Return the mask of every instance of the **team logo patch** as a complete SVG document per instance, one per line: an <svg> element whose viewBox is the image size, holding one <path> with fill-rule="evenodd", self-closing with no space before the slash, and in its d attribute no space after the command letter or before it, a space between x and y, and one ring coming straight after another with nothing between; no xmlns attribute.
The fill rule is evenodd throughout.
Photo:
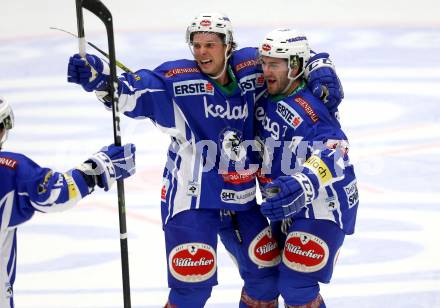
<svg viewBox="0 0 440 308"><path fill-rule="evenodd" d="M357 186L357 182L358 181L354 180L346 186L344 186L344 190L346 194L349 208L351 208L357 204L358 204L359 200L359 195Z"/></svg>
<svg viewBox="0 0 440 308"><path fill-rule="evenodd" d="M250 258L253 262L259 266L264 267L268 267L275 266L279 264L281 259L280 252L276 241L273 237L270 227L267 227L259 233L252 241L249 247L248 252Z"/></svg>
<svg viewBox="0 0 440 308"><path fill-rule="evenodd" d="M317 271L323 268L327 263L329 255L329 250L325 241L318 237L309 233L297 231L289 234L287 238L283 253L283 263L288 267L296 271L308 273Z"/></svg>
<svg viewBox="0 0 440 308"><path fill-rule="evenodd" d="M265 51L270 51L271 49L271 45L267 44L263 44L262 46L262 50Z"/></svg>
<svg viewBox="0 0 440 308"><path fill-rule="evenodd" d="M198 282L205 281L212 277L216 271L216 255L214 249L209 245L202 243L186 243L176 247L169 253L169 269L173 277L174 277L178 280L185 282Z"/></svg>
<svg viewBox="0 0 440 308"><path fill-rule="evenodd" d="M222 153L227 156L231 160L237 162L243 160L246 156L246 150L242 144L242 135L240 131L231 129L232 130L227 130L222 133L220 137L220 141Z"/></svg>
<svg viewBox="0 0 440 308"><path fill-rule="evenodd" d="M49 181L53 174L53 173L54 172L50 171L48 172L47 172L43 180L43 182L38 185L38 194L43 194L47 192L48 185Z"/></svg>
<svg viewBox="0 0 440 308"><path fill-rule="evenodd" d="M287 103L283 101L279 101L278 103L277 101L277 106L276 111L279 116L290 126L295 129L296 128L300 125L303 121L302 117L290 106Z"/></svg>
<svg viewBox="0 0 440 308"><path fill-rule="evenodd" d="M223 189L221 192L220 196L222 201L226 203L243 204L245 204L255 199L256 191L254 186L253 188L251 188L239 191Z"/></svg>
<svg viewBox="0 0 440 308"><path fill-rule="evenodd" d="M174 94L177 98L179 96L200 95L214 95L214 87L210 82L206 80L201 79L199 80L187 80L173 83Z"/></svg>
<svg viewBox="0 0 440 308"><path fill-rule="evenodd" d="M11 285L8 281L5 285L5 291L6 299L12 298L13 296L13 290Z"/></svg>
<svg viewBox="0 0 440 308"><path fill-rule="evenodd" d="M0 166L4 166L11 169L15 170L17 166L17 161L13 159L5 157L0 157Z"/></svg>
<svg viewBox="0 0 440 308"><path fill-rule="evenodd" d="M314 123L316 123L319 119L319 117L309 103L301 97L296 97L294 100L306 113L312 121Z"/></svg>
<svg viewBox="0 0 440 308"><path fill-rule="evenodd" d="M202 26L206 26L206 27L211 25L211 21L206 19L201 21L200 20L200 25Z"/></svg>
<svg viewBox="0 0 440 308"><path fill-rule="evenodd" d="M187 187L187 195L190 196L195 197L199 196L200 188L199 190L199 185L198 183L193 181L189 181Z"/></svg>

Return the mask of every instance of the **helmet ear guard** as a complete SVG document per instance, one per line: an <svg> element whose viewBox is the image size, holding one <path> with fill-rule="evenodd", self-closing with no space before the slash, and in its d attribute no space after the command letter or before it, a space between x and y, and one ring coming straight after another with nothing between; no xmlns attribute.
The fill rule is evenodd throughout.
<svg viewBox="0 0 440 308"><path fill-rule="evenodd" d="M11 107L7 101L4 98L0 97L0 132L3 133L3 134L0 140L0 149L5 141L7 140L8 132L9 130L13 128L14 124L14 115Z"/></svg>

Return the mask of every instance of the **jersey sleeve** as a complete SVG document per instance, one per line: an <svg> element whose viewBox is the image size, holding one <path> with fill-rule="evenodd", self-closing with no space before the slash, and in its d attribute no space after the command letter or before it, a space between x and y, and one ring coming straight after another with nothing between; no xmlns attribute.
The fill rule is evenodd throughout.
<svg viewBox="0 0 440 308"><path fill-rule="evenodd" d="M136 119L143 119L148 118L152 120L155 125L165 128L173 128L175 125L175 113L172 96L167 89L167 83L160 72L156 68L154 71L144 69L131 73L125 73L118 77L119 111L129 117ZM98 97L109 109L110 107L108 92L104 91L95 91Z"/></svg>
<svg viewBox="0 0 440 308"><path fill-rule="evenodd" d="M64 173L54 171L49 168L43 168L31 160L28 159L23 161L17 174L17 178L16 183L18 196L20 200L19 205L22 210L26 210L25 208L30 206L39 211L44 212L55 212L67 210L76 204L80 200L93 191L87 184L85 179L79 170L73 169Z"/></svg>

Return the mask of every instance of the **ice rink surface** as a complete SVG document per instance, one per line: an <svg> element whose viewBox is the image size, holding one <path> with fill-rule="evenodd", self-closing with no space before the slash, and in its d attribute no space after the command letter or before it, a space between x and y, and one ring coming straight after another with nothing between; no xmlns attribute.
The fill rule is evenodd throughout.
<svg viewBox="0 0 440 308"><path fill-rule="evenodd" d="M440 24L438 20L440 5L435 1L372 1L361 3L354 1L311 1L303 4L292 1L251 2L223 1L222 5L197 1L163 1L150 7L147 1L104 1L114 13L118 59L132 69L153 68L165 60L191 57L183 38L186 24L200 11L219 10L229 14L236 29L236 38L240 46L255 46L266 32L283 25L300 28L306 33L313 48L331 54L344 87L345 97L340 109L343 127L351 141L351 156L359 178L360 204L356 234L346 238L331 284L321 286L328 308L407 307L440 307L440 182ZM64 171L85 160L91 153L112 142L111 115L98 103L93 94L86 93L78 86L66 83L66 65L69 56L77 51L77 41L65 34L47 29L52 25L75 32L76 26L73 1L17 1L10 3L2 0L0 24L0 93L12 104L16 117L16 126L10 135L6 150L23 152L41 165ZM38 215L19 229L18 265L15 295L17 308L119 308L123 306L119 251L119 236L116 189L108 193L97 193L84 200L72 211L50 215ZM147 120L138 121L122 118L122 142L136 142L138 174L126 182L127 225L133 307L159 307L165 303L167 295L165 254L160 219L160 186L168 139ZM219 283L206 307L237 307L241 286L236 268L220 243L218 261ZM106 49L105 33L92 16L86 14L86 34L89 40Z"/></svg>

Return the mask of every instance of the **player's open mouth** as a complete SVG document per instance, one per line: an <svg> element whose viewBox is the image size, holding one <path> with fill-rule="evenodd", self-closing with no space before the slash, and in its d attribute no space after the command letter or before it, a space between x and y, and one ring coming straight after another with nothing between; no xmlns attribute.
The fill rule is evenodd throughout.
<svg viewBox="0 0 440 308"><path fill-rule="evenodd" d="M207 65L213 62L212 61L212 60L201 60L198 62L202 65Z"/></svg>

